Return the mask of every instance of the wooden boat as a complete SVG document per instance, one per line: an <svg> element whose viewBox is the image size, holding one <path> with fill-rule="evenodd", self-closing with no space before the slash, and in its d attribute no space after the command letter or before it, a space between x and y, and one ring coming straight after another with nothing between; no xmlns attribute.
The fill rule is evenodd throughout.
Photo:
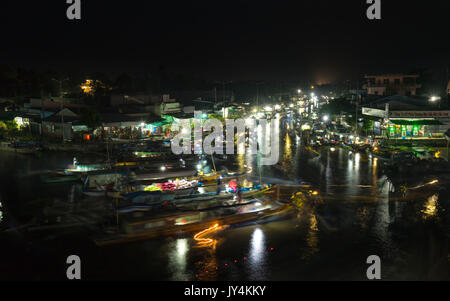
<svg viewBox="0 0 450 301"><path fill-rule="evenodd" d="M263 201L260 199L255 199L253 198L246 201L239 202L236 200L214 200L214 199L210 202L193 203L185 206L185 205L178 206L176 205L170 208L185 210L183 211L206 211L221 208L230 208L248 205L256 203L260 203ZM158 205L135 204L131 205L123 206L116 209L119 214L124 214L136 212L142 212L151 211L162 207Z"/></svg>
<svg viewBox="0 0 450 301"><path fill-rule="evenodd" d="M166 201L173 205L177 208L185 210L185 209L196 210L212 207L222 206L227 200L235 201L236 193L225 192L223 190L221 194L217 195L216 192L202 193L192 197L180 197L176 195L174 199L168 199L158 200L156 196L152 201L141 203L137 200L131 205L124 206L117 211L120 212L148 211L161 204ZM247 199L262 195L270 190L272 187L267 186L262 188L243 191L242 195L242 199ZM135 207L135 210L131 209Z"/></svg>
<svg viewBox="0 0 450 301"><path fill-rule="evenodd" d="M105 171L110 169L111 168L111 164L107 163L93 163L95 164L90 164L76 165L71 168L68 168L64 171L71 173L78 173L82 174L91 173L95 173Z"/></svg>
<svg viewBox="0 0 450 301"><path fill-rule="evenodd" d="M230 225L248 222L281 214L293 208L291 204L280 204L275 202L264 207L260 210L243 213L237 213L225 216L205 216L200 212L196 211L192 212L188 212L141 221L124 223L123 228L123 232L92 238L98 246L102 246L145 240L162 236L181 235L179 234L201 231L216 224L223 225Z"/></svg>
<svg viewBox="0 0 450 301"><path fill-rule="evenodd" d="M242 176L244 176L247 174L244 172L240 173L234 172L227 172L221 176L220 175L220 179L223 181L226 181L232 179L238 178Z"/></svg>
<svg viewBox="0 0 450 301"><path fill-rule="evenodd" d="M122 194L121 197L132 202L132 203L147 204L159 204L164 202L173 201L175 198L175 194L171 192L161 191L136 191L138 192L134 192L126 194Z"/></svg>
<svg viewBox="0 0 450 301"><path fill-rule="evenodd" d="M117 209L117 213L122 214L137 212L141 212L143 211L145 212L153 209L156 206L141 204L143 205L139 205L125 206Z"/></svg>
<svg viewBox="0 0 450 301"><path fill-rule="evenodd" d="M40 176L41 180L45 183L63 183L76 182L81 180L81 176L76 174L66 174L63 172L52 172L54 173L50 173L43 175Z"/></svg>
<svg viewBox="0 0 450 301"><path fill-rule="evenodd" d="M109 195L108 192L108 190L99 190L89 189L85 189L81 192L84 194L91 197L105 197Z"/></svg>
<svg viewBox="0 0 450 301"><path fill-rule="evenodd" d="M114 171L108 170L110 171L107 171L91 173L81 176L82 180L85 184L86 189L87 188L96 188L98 191L98 186L105 186L120 182L123 179L129 176L129 173L125 171L123 172Z"/></svg>
<svg viewBox="0 0 450 301"><path fill-rule="evenodd" d="M240 201L236 198L224 199L211 199L207 201L195 202L184 204L175 204L175 208L186 211L208 211L221 208L234 208L257 203L261 203L263 198L259 197L257 199L250 196Z"/></svg>
<svg viewBox="0 0 450 301"><path fill-rule="evenodd" d="M165 202L171 202L175 204L188 203L198 201L202 201L214 199L223 199L232 198L236 196L236 192L232 192L222 191L219 195L215 192L200 193L193 195L192 194L187 196L180 194L177 195L174 191L137 191L130 193L126 194L122 194L121 197L134 203L149 204L159 204ZM252 189L246 190L242 192L242 198L249 198L268 191L271 187L266 187L262 189Z"/></svg>
<svg viewBox="0 0 450 301"><path fill-rule="evenodd" d="M219 177L223 177L222 178L228 174L228 171L224 170L221 171L213 172L212 173L200 175L189 179L192 180L198 180L198 181L203 183L204 182L214 181L218 179Z"/></svg>
<svg viewBox="0 0 450 301"><path fill-rule="evenodd" d="M12 143L5 142L1 142L0 145L0 150L17 153L20 154L28 154L30 155L35 154L42 150L40 147L33 143L18 142Z"/></svg>
<svg viewBox="0 0 450 301"><path fill-rule="evenodd" d="M225 199L232 198L236 196L236 192L221 191L218 195L217 192L209 192L199 193L188 197L178 198L173 199L173 203L177 204L181 204L186 203L198 201L204 201L214 199ZM269 191L273 187L271 186L267 185L256 189L248 189L242 190L242 199L246 198L253 197L257 195L262 194Z"/></svg>
<svg viewBox="0 0 450 301"><path fill-rule="evenodd" d="M191 177L195 175L196 171L194 170L190 170L180 169L182 170L174 171L163 171L150 173L148 172L136 172L136 175L133 177L138 181L149 181L160 180L172 178ZM195 176L194 178L191 179L195 179Z"/></svg>
<svg viewBox="0 0 450 301"><path fill-rule="evenodd" d="M388 149L376 147L372 149L372 156L384 161L391 161L391 159L392 155L397 151Z"/></svg>
<svg viewBox="0 0 450 301"><path fill-rule="evenodd" d="M164 155L166 154L162 152L146 151L138 151L133 153L135 157L140 158L156 158Z"/></svg>

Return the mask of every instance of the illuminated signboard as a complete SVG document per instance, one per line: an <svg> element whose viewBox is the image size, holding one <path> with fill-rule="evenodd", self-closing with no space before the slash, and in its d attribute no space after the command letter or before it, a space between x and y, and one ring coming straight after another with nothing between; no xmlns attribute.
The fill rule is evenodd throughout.
<svg viewBox="0 0 450 301"><path fill-rule="evenodd" d="M388 114L392 117L450 117L450 111L392 111Z"/></svg>

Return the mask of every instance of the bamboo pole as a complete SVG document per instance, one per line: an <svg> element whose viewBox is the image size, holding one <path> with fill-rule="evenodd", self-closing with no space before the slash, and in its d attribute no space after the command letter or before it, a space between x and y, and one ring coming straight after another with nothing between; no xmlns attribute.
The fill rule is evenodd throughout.
<svg viewBox="0 0 450 301"><path fill-rule="evenodd" d="M211 151L211 157L214 169L217 174L217 169L216 168L214 159L213 154Z"/></svg>

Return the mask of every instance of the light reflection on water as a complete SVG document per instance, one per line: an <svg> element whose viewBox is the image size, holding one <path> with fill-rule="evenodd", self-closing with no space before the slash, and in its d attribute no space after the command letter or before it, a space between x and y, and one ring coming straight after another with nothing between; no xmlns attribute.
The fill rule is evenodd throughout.
<svg viewBox="0 0 450 301"><path fill-rule="evenodd" d="M408 254L423 242L416 232L415 219L433 221L439 212L443 197L434 193L415 203L393 201L389 199L389 181L378 173L382 164L378 159L359 153L349 155L347 150L337 147L335 152L322 151L320 160L305 160L304 155L287 134L284 140L284 147L280 148L282 157L289 165L289 172L279 176L287 180L302 180L306 178L316 185L320 184L321 192L328 192L334 196L335 200L325 202L321 211L313 208L299 214L299 219L259 225L255 228L247 227L227 230L220 234L219 242L216 251L212 248L195 248L195 242L190 238L180 238L160 243L165 246L164 261L147 273L169 275L168 279L177 280L193 279L197 273L199 280L222 280L232 276L222 270L216 271L216 267L221 266L232 258L248 257L245 263L240 263L243 270L235 269L233 279L242 280L277 280L273 271L272 257L279 260L284 278L307 279L309 274L298 272L303 265L315 263L313 267L318 278L326 272L330 259L338 253L342 262L351 265L363 255L369 252L379 252L394 257ZM260 170L257 166L257 156L246 153L235 157L235 165L228 165L229 170L250 171L258 177ZM62 199L75 203L77 199L73 186L68 186ZM398 253L400 245L392 233L412 237ZM24 168L32 170L41 167L38 163L29 159ZM275 252L269 257L266 251L269 242L281 253ZM158 257L150 252L145 252L148 262ZM242 239L234 239L237 232L246 234ZM337 277L342 271L333 266L336 271L333 277ZM349 279L361 277L358 270ZM25 200L25 194L34 190L30 189L22 193L21 198ZM396 223L400 224L401 230L390 227ZM428 235L433 230L418 228ZM364 197L355 201L349 195ZM140 243L131 248L142 248ZM269 166L263 170L268 175ZM2 208L0 208L0 222L2 218ZM242 183L251 185L251 181ZM299 226L288 226L293 223ZM47 193L55 195L54 191ZM101 251L108 252L108 248ZM419 257L413 259L420 261ZM340 187L334 191L334 187Z"/></svg>
<svg viewBox="0 0 450 301"><path fill-rule="evenodd" d="M265 265L266 263L266 254L264 251L266 247L265 236L264 232L260 228L256 228L253 232L250 239L249 254L250 255L249 259L249 267L251 278L251 280L261 280L265 279L266 269Z"/></svg>
<svg viewBox="0 0 450 301"><path fill-rule="evenodd" d="M437 210L438 194L431 195L433 196L428 197L427 201L424 205L424 207L421 211L423 214L423 219L425 219L425 220L433 217L436 216Z"/></svg>
<svg viewBox="0 0 450 301"><path fill-rule="evenodd" d="M180 238L171 243L170 250L168 255L169 263L169 269L171 270L173 279L176 280L183 280L186 276L187 258L189 251L189 242L187 238Z"/></svg>
<svg viewBox="0 0 450 301"><path fill-rule="evenodd" d="M308 230L306 236L306 242L307 248L303 250L303 256L302 254L303 259L307 259L309 258L318 252L319 252L319 237L317 232L319 231L318 226L317 219L315 214L311 212L310 214L309 221L309 225Z"/></svg>

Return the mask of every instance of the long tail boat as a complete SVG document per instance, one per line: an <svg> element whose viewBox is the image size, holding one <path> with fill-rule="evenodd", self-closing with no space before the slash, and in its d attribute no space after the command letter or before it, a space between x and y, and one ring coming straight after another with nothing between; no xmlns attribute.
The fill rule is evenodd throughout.
<svg viewBox="0 0 450 301"><path fill-rule="evenodd" d="M169 202L174 205L179 209L198 210L203 208L221 205L224 200L235 199L236 193L234 192L222 191L219 195L215 192L203 193L188 197L181 197L177 198L174 194L166 193L136 193L130 194L124 197L133 203L128 206L123 206L117 211L119 212L148 211L155 207L160 205L165 202ZM272 187L267 185L267 186L242 191L242 199L254 198L254 197L262 195L272 189Z"/></svg>
<svg viewBox="0 0 450 301"><path fill-rule="evenodd" d="M146 240L163 236L170 236L201 231L217 224L226 226L229 225L238 224L279 215L287 212L294 207L290 204L284 204L276 202L272 203L261 207L259 210L253 210L248 212L219 216L208 216L204 217L204 213L196 211L192 212L186 212L174 215L164 216L146 220L133 222L128 222L123 225L123 232L108 234L98 237L92 238L97 246L104 246Z"/></svg>

